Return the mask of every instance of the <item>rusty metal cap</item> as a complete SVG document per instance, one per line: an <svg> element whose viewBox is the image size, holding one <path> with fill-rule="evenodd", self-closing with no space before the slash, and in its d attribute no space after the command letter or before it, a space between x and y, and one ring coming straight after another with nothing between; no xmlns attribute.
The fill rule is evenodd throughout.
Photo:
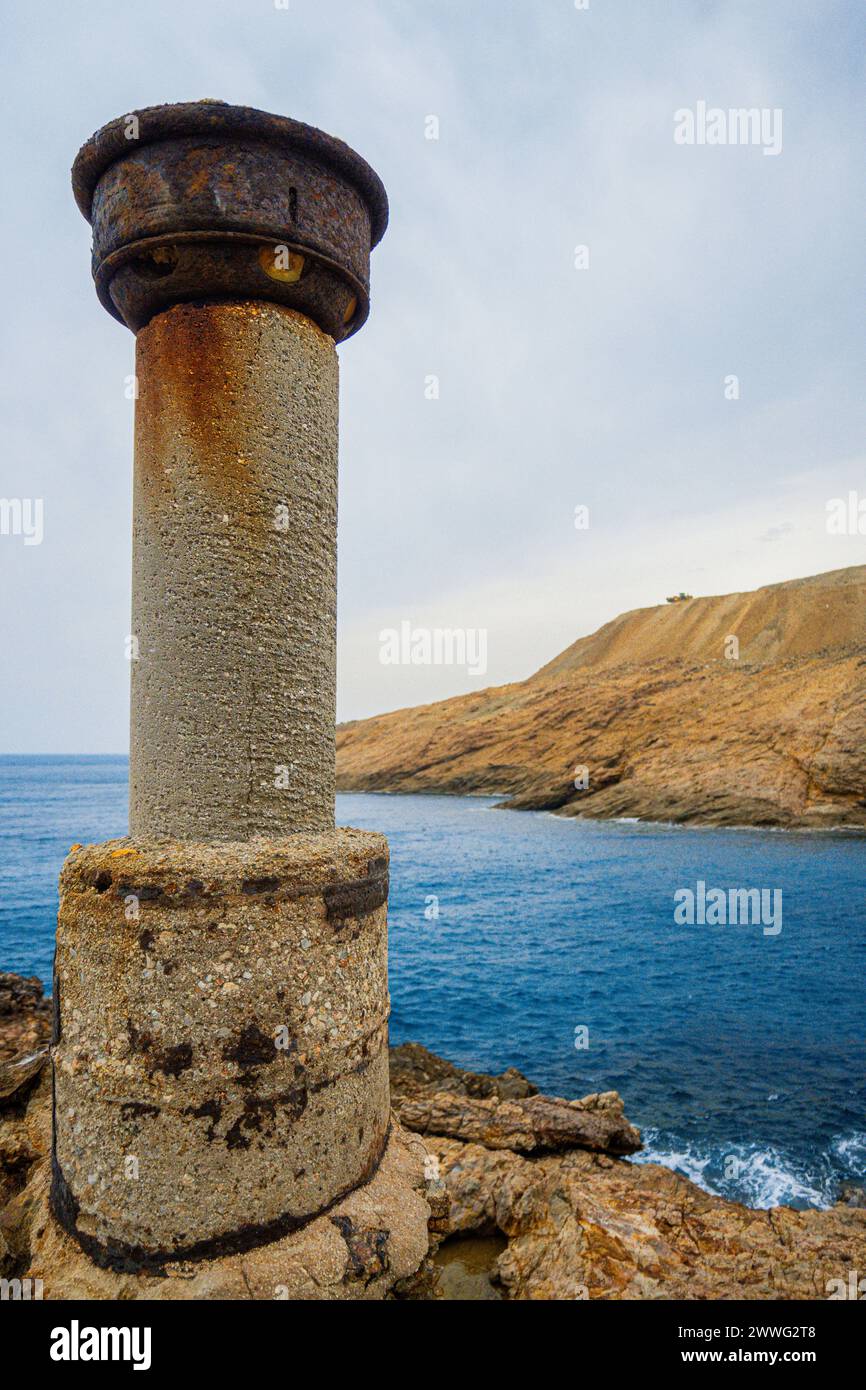
<svg viewBox="0 0 866 1390"><path fill-rule="evenodd" d="M93 274L99 298L108 312L136 332L153 316L179 302L214 299L268 299L305 313L338 342L359 330L369 314L369 252L383 237L389 216L385 187L371 167L347 145L315 128L285 117L208 100L144 108L110 122L84 144L72 168L75 201L93 228Z"/></svg>

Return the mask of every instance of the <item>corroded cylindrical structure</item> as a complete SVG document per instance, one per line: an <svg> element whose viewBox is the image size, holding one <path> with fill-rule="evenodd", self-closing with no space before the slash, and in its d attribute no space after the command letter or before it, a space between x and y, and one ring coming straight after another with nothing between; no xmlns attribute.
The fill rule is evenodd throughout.
<svg viewBox="0 0 866 1390"><path fill-rule="evenodd" d="M73 193L93 232L92 270L97 292L106 310L136 332L156 314L182 301L264 299L288 305L313 320L338 343L358 330L369 315L369 251L381 240L388 222L387 196L379 177L358 154L340 140L290 118L212 100L147 108L116 119L96 133L80 150L72 171Z"/></svg>
<svg viewBox="0 0 866 1390"><path fill-rule="evenodd" d="M276 303L179 304L157 315L138 333L133 549L133 637L129 830L133 836L234 840L333 827L334 820L338 360L332 339L307 318Z"/></svg>
<svg viewBox="0 0 866 1390"><path fill-rule="evenodd" d="M72 852L62 874L55 976L55 1121L52 1200L55 1216L99 1263L136 1270L159 1269L176 1260L204 1260L280 1240L371 1177L388 1145L387 845L380 835L333 829L334 769L338 342L356 331L367 315L369 252L386 227L387 203L377 175L342 143L285 118L209 102L135 112L98 132L79 154L73 176L76 198L94 227L93 272L102 303L137 334L133 576L130 837Z"/></svg>

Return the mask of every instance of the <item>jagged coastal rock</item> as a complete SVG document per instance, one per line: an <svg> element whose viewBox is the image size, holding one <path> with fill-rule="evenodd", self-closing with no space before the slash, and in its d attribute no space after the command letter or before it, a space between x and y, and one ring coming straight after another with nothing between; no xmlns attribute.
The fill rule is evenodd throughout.
<svg viewBox="0 0 866 1390"><path fill-rule="evenodd" d="M52 1008L50 1001L45 999L41 981L36 977L25 978L12 973L0 973L0 1062L22 1057L48 1042L50 1037Z"/></svg>
<svg viewBox="0 0 866 1390"><path fill-rule="evenodd" d="M616 1092L572 1100L540 1096L532 1083L512 1068L496 1078L463 1070L412 1043L391 1049L392 1107L404 1133L375 1178L334 1209L286 1240L199 1266L178 1264L159 1278L96 1268L48 1215L51 1092L45 1004L38 983L0 974L0 999L19 1001L0 1015L0 1278L41 1278L46 1299L79 1298L321 1299L450 1297L528 1299L825 1299L850 1270L866 1268L866 1209L845 1199L828 1211L755 1210L712 1196L660 1165L635 1165L624 1156L639 1149L640 1135L627 1121ZM431 1261L422 1249L392 1241L386 1218L396 1198L428 1205ZM472 1275L455 1281L453 1270L471 1258L477 1264ZM35 1051L14 1054L18 1036L36 1043ZM400 1230L413 1231L416 1221L398 1223Z"/></svg>
<svg viewBox="0 0 866 1390"><path fill-rule="evenodd" d="M489 1286L508 1299L825 1299L850 1269L863 1269L866 1258L866 1210L842 1204L825 1211L756 1210L707 1194L688 1180L659 1165L637 1165L603 1152L591 1152L577 1133L571 1143L549 1141L544 1122L535 1132L535 1146L528 1147L523 1126L516 1131L517 1144L505 1146L500 1131L477 1142L465 1142L466 1126L459 1107L471 1115L478 1104L528 1107L543 1099L550 1106L618 1115L630 1136L638 1135L622 1118L622 1104L615 1092L570 1103L536 1095L533 1086L513 1070L498 1078L463 1072L413 1044L391 1052L392 1102L404 1126L418 1124L447 1200L447 1212L433 1238L445 1237L439 1260L452 1248L459 1260L459 1239L487 1238L491 1255ZM421 1128L429 1115L436 1129Z"/></svg>
<svg viewBox="0 0 866 1390"><path fill-rule="evenodd" d="M641 1149L640 1133L624 1117L622 1101L616 1092L597 1094L573 1101L539 1095L531 1084L512 1068L498 1079L461 1071L416 1044L407 1044L391 1049L392 1110L405 1128L429 1136L441 1136L525 1154L561 1152L575 1148L614 1154L631 1154Z"/></svg>
<svg viewBox="0 0 866 1390"><path fill-rule="evenodd" d="M663 822L793 827L866 826L866 566L776 584L750 593L695 599L626 613L579 641L526 681L339 726L337 736L338 787L343 790L501 795L507 808L553 810L565 815L601 818L632 817Z"/></svg>

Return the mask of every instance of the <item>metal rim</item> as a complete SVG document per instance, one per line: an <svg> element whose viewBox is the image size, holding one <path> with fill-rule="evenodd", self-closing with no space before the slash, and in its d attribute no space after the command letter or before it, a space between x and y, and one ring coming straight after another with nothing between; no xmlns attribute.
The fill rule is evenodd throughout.
<svg viewBox="0 0 866 1390"><path fill-rule="evenodd" d="M141 108L116 119L100 129L80 149L72 167L72 186L77 205L90 223L94 190L106 169L134 147L141 148L154 143L192 136L238 136L291 149L337 173L351 183L364 200L370 214L372 247L380 242L387 228L389 211L387 195L382 181L369 164L348 145L316 128L290 118L243 106L234 106L215 101L198 101ZM143 133L133 142L127 136L128 123L133 116L138 120Z"/></svg>
<svg viewBox="0 0 866 1390"><path fill-rule="evenodd" d="M274 245L275 236L248 232L195 231L160 235L141 239L120 248L102 261L93 276L97 295L104 308L120 323L128 326L111 297L110 287L114 274L118 268L144 251L179 243L183 244L211 242L224 244L228 242L256 245ZM283 244L318 262L337 274L347 283L356 295L358 306L341 341L353 336L364 324L369 314L369 292L362 282L345 267L307 244L288 240Z"/></svg>

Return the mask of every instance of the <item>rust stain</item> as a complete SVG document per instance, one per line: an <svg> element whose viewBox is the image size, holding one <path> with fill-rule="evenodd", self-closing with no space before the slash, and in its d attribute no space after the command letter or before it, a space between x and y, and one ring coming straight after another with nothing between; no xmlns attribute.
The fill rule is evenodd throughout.
<svg viewBox="0 0 866 1390"><path fill-rule="evenodd" d="M191 178L187 186L187 191L190 196L194 196L203 193L207 190L209 183L209 173L207 169L201 169Z"/></svg>
<svg viewBox="0 0 866 1390"><path fill-rule="evenodd" d="M144 499L160 507L174 498L175 485L169 468L185 436L191 446L195 480L210 496L216 509L236 522L246 510L255 481L255 468L248 456L249 434L245 424L255 412L254 386L247 373L255 346L245 328L261 311L250 303L209 305L180 305L158 316L139 335L139 395L136 426L138 458L146 485ZM183 463L184 476L189 477L190 463Z"/></svg>

